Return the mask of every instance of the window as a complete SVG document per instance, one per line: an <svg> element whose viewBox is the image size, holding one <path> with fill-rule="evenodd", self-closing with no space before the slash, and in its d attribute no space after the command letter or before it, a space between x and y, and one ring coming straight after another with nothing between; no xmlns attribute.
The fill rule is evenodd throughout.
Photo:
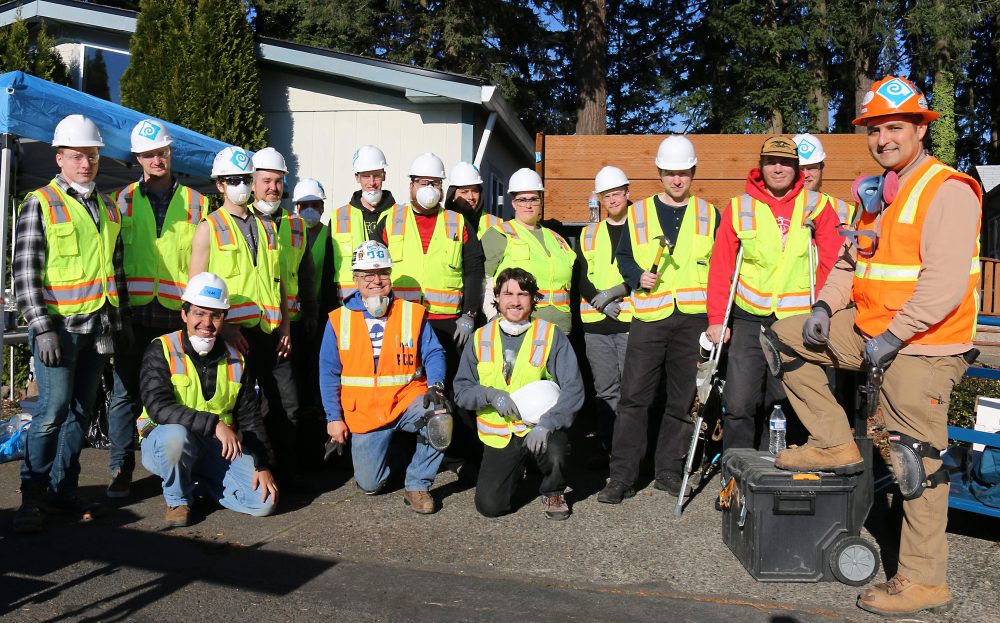
<svg viewBox="0 0 1000 623"><path fill-rule="evenodd" d="M100 98L120 104L120 80L129 63L129 54L104 48L83 45L82 78L82 91Z"/></svg>
<svg viewBox="0 0 1000 623"><path fill-rule="evenodd" d="M1000 216L994 216L988 220L987 234L987 238L985 246L985 252L983 256L996 259L1000 259Z"/></svg>
<svg viewBox="0 0 1000 623"><path fill-rule="evenodd" d="M504 208L505 186L504 182L495 174L491 173L490 178L490 189L489 202L487 206L489 213L504 219Z"/></svg>

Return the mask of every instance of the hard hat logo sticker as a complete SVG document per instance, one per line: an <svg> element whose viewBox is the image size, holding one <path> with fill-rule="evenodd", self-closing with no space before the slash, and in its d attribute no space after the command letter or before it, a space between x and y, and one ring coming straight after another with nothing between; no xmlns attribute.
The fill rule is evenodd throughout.
<svg viewBox="0 0 1000 623"><path fill-rule="evenodd" d="M816 147L812 143L807 140L802 140L798 146L798 152L801 157L807 158L815 152Z"/></svg>
<svg viewBox="0 0 1000 623"><path fill-rule="evenodd" d="M214 287L206 286L201 289L200 295L216 299L222 299L222 294L221 289Z"/></svg>
<svg viewBox="0 0 1000 623"><path fill-rule="evenodd" d="M231 158L232 165L233 164L242 170L247 170L250 163L250 159L247 153L243 151L235 151Z"/></svg>
<svg viewBox="0 0 1000 623"><path fill-rule="evenodd" d="M895 77L878 88L877 94L884 98L892 107L897 108L914 95L915 91L907 83Z"/></svg>
<svg viewBox="0 0 1000 623"><path fill-rule="evenodd" d="M140 136L151 140L155 140L161 129L160 127L147 121L143 121L137 133Z"/></svg>

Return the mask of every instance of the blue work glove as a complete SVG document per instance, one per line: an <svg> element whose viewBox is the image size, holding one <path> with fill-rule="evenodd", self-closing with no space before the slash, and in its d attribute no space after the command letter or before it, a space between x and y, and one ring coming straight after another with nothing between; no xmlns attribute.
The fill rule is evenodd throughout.
<svg viewBox="0 0 1000 623"><path fill-rule="evenodd" d="M516 405L508 392L487 386L486 391L486 397L490 404L498 413L502 417L508 420L516 420L520 419L520 414Z"/></svg>
<svg viewBox="0 0 1000 623"><path fill-rule="evenodd" d="M870 365L884 369L889 366L903 346L903 341L887 330L868 341L865 348L864 359Z"/></svg>
<svg viewBox="0 0 1000 623"><path fill-rule="evenodd" d="M457 347L462 348L472 335L474 330L474 318L467 314L460 316L456 323L456 328L453 334L453 339Z"/></svg>
<svg viewBox="0 0 1000 623"><path fill-rule="evenodd" d="M805 321L802 332L804 345L814 347L822 347L828 344L831 318L829 307L824 303L817 303L812 308L809 318Z"/></svg>
<svg viewBox="0 0 1000 623"><path fill-rule="evenodd" d="M622 298L628 294L628 289L624 282L613 287L598 292L590 302L592 307L597 310L603 311L613 300Z"/></svg>
<svg viewBox="0 0 1000 623"><path fill-rule="evenodd" d="M58 367L61 362L61 347L59 337L57 332L53 330L39 334L34 337L35 346L38 356L42 363L48 367Z"/></svg>
<svg viewBox="0 0 1000 623"><path fill-rule="evenodd" d="M524 442L527 449L535 455L540 455L544 453L547 447L547 440L552 431L542 426L536 426L524 437Z"/></svg>

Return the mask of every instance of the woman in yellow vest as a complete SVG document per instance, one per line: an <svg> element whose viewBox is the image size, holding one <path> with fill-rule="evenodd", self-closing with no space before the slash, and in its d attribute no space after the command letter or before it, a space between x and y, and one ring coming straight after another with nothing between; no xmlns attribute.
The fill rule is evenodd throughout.
<svg viewBox="0 0 1000 623"><path fill-rule="evenodd" d="M575 355L565 335L550 322L531 317L540 295L534 277L521 268L507 268L498 275L494 291L498 317L477 331L463 353L454 384L456 402L460 407L476 411L478 435L485 447L477 481L475 499L476 509L486 517L496 517L510 512L512 498L524 471L524 464L530 454L542 473L540 492L543 512L548 519L563 520L571 513L564 497L569 446L567 431L583 403L584 389ZM558 398L545 409L531 404L535 398L527 384L548 379L559 387ZM525 409L524 417L538 423L530 424L522 420L518 405ZM520 389L530 392L515 399L511 394ZM535 417L529 417L528 408L533 408Z"/></svg>
<svg viewBox="0 0 1000 623"><path fill-rule="evenodd" d="M568 335L573 330L570 306L570 292L573 268L576 257L574 251L562 236L550 229L540 225L543 211L543 185L540 176L534 170L522 168L511 176L507 191L514 208L514 218L499 225L494 226L482 236L482 244L486 259L486 275L493 278L506 268L521 268L534 276L539 287L541 298L537 306L537 317L552 322ZM495 315L488 288L484 310L488 318Z"/></svg>
<svg viewBox="0 0 1000 623"><path fill-rule="evenodd" d="M501 224L503 219L484 210L483 180L477 167L467 162L459 162L450 170L449 185L445 201L445 208L463 214L471 228L475 230L480 239L492 226Z"/></svg>

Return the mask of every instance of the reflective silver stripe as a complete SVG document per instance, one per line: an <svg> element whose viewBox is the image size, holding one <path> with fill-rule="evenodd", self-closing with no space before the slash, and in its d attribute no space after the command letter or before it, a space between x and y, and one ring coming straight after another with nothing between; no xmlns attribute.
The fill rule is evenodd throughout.
<svg viewBox="0 0 1000 623"><path fill-rule="evenodd" d="M804 212L804 220L813 220L816 216L815 212L820 203L821 195L814 191L807 191L806 200L806 204Z"/></svg>
<svg viewBox="0 0 1000 623"><path fill-rule="evenodd" d="M353 376L341 375L341 385L355 387L374 387L378 386L383 387L401 386L409 383L418 377L414 375L390 375L373 377L361 376Z"/></svg>
<svg viewBox="0 0 1000 623"><path fill-rule="evenodd" d="M38 189L38 192L42 194L49 205L51 218L53 223L59 223L70 222L72 219L68 209L65 205L59 193L50 185Z"/></svg>
<svg viewBox="0 0 1000 623"><path fill-rule="evenodd" d="M740 203L739 214L741 226L741 231L754 231L754 214L753 199L748 195L745 194L740 197Z"/></svg>
<svg viewBox="0 0 1000 623"><path fill-rule="evenodd" d="M66 305L75 304L98 298L104 294L103 279L98 279L88 283L69 287L45 287L45 297L46 303L53 304L62 304ZM109 293L113 289L114 281L112 279L109 285Z"/></svg>
<svg viewBox="0 0 1000 623"><path fill-rule="evenodd" d="M377 385L382 386L399 386L408 384L420 376L412 373L407 375L386 375L377 377Z"/></svg>
<svg viewBox="0 0 1000 623"><path fill-rule="evenodd" d="M444 293L430 290L424 291L424 300L430 303L434 303L444 305L460 305L462 298L462 292L452 293Z"/></svg>
<svg viewBox="0 0 1000 623"><path fill-rule="evenodd" d="M639 245L648 243L649 239L647 216L647 211L650 201L647 199L633 206L633 212L635 216L634 224L636 233L636 241Z"/></svg>
<svg viewBox="0 0 1000 623"><path fill-rule="evenodd" d="M286 296L286 307L289 312L301 312L301 303L298 298L290 296Z"/></svg>
<svg viewBox="0 0 1000 623"><path fill-rule="evenodd" d="M507 235L515 239L520 238L514 226L508 221L506 221L500 224L501 230Z"/></svg>
<svg viewBox="0 0 1000 623"><path fill-rule="evenodd" d="M850 215L849 214L849 208L848 204L844 201L839 199L835 199L835 204L838 217L839 221L844 224L849 224Z"/></svg>
<svg viewBox="0 0 1000 623"><path fill-rule="evenodd" d="M655 296L635 296L633 300L633 305L636 312L651 310L665 306L671 306L673 303L671 292L666 292Z"/></svg>
<svg viewBox="0 0 1000 623"><path fill-rule="evenodd" d="M129 294L133 296L138 295L152 295L154 292L154 283L152 279L138 278L127 278Z"/></svg>
<svg viewBox="0 0 1000 623"><path fill-rule="evenodd" d="M344 351L351 349L351 312L346 308L342 308L340 315L340 324L338 332L338 338L340 349Z"/></svg>
<svg viewBox="0 0 1000 623"><path fill-rule="evenodd" d="M459 228L458 215L454 212L450 210L443 210L445 216L446 232L447 238L450 240L459 240Z"/></svg>
<svg viewBox="0 0 1000 623"><path fill-rule="evenodd" d="M341 386L362 387L375 387L375 377L369 377L353 376L341 375Z"/></svg>
<svg viewBox="0 0 1000 623"><path fill-rule="evenodd" d="M496 425L486 422L482 418L477 418L477 430L481 433L486 435L501 436L506 437L511 435L510 427L505 425L504 426Z"/></svg>
<svg viewBox="0 0 1000 623"><path fill-rule="evenodd" d="M677 301L681 303L692 303L707 302L707 292L704 290L687 290L685 291L678 291L676 295Z"/></svg>
<svg viewBox="0 0 1000 623"><path fill-rule="evenodd" d="M595 246L595 240L597 231L599 224L595 223L596 224L591 224L585 227L582 233L582 248L584 252L588 252L594 250Z"/></svg>
<svg viewBox="0 0 1000 623"><path fill-rule="evenodd" d="M393 287L393 293L400 299L418 303L421 301L421 292L419 288L399 288Z"/></svg>
<svg viewBox="0 0 1000 623"><path fill-rule="evenodd" d="M268 248L272 250L276 248L276 229L272 221L259 220L264 229L267 238Z"/></svg>
<svg viewBox="0 0 1000 623"><path fill-rule="evenodd" d="M392 236L402 236L404 232L406 219L406 207L397 205L394 210L392 216Z"/></svg>
<svg viewBox="0 0 1000 623"><path fill-rule="evenodd" d="M189 223L197 225L203 219L204 196L200 193L186 186L188 195Z"/></svg>
<svg viewBox="0 0 1000 623"><path fill-rule="evenodd" d="M542 366L544 362L545 349L547 344L548 331L551 323L543 320L539 320L532 335L532 347L530 359L531 365L537 368Z"/></svg>
<svg viewBox="0 0 1000 623"><path fill-rule="evenodd" d="M803 295L779 295L776 305L776 309L801 308L809 308L811 304L811 296L807 293Z"/></svg>
<svg viewBox="0 0 1000 623"><path fill-rule="evenodd" d="M552 305L568 304L570 299L568 291L540 291L541 295L541 303Z"/></svg>
<svg viewBox="0 0 1000 623"><path fill-rule="evenodd" d="M697 225L696 234L702 236L710 236L710 227L711 221L708 203L700 198L696 198L697 218Z"/></svg>
<svg viewBox="0 0 1000 623"><path fill-rule="evenodd" d="M906 203L900 213L898 220L899 223L908 224L913 224L918 206L918 201L923 191L932 179L943 171L947 171L948 167L942 164L933 164L928 169L916 182L908 196Z"/></svg>
<svg viewBox="0 0 1000 623"><path fill-rule="evenodd" d="M341 300L342 301L352 294L357 291L356 287L352 285L338 285L337 287L338 295Z"/></svg>
<svg viewBox="0 0 1000 623"><path fill-rule="evenodd" d="M254 303L250 302L237 305L230 307L226 316L226 321L231 323L260 317L260 308Z"/></svg>
<svg viewBox="0 0 1000 623"><path fill-rule="evenodd" d="M337 233L350 233L351 229L351 221L350 206L344 206L338 210L337 217Z"/></svg>
<svg viewBox="0 0 1000 623"><path fill-rule="evenodd" d="M921 269L920 265L901 266L877 263L868 263L861 261L857 262L855 274L858 276L871 279L893 281L917 281Z"/></svg>
<svg viewBox="0 0 1000 623"><path fill-rule="evenodd" d="M163 297L180 300L183 294L185 287L184 285L171 282L160 281L158 285L157 292L158 295ZM131 294L131 284L129 287Z"/></svg>
<svg viewBox="0 0 1000 623"><path fill-rule="evenodd" d="M168 351L172 365L172 374L183 375L187 375L187 359L184 353L181 338L181 334L179 331L166 335L167 341Z"/></svg>
<svg viewBox="0 0 1000 623"><path fill-rule="evenodd" d="M133 195L139 183L132 183L124 188L118 195L116 202L119 208L121 214L131 217L132 213Z"/></svg>
<svg viewBox="0 0 1000 623"><path fill-rule="evenodd" d="M413 346L415 336L413 335L412 328L412 320L413 306L407 305L402 305L401 334L401 345L412 348Z"/></svg>
<svg viewBox="0 0 1000 623"><path fill-rule="evenodd" d="M226 345L229 363L228 363L233 381L237 382L241 382L243 374L243 364L241 356L238 350L227 342Z"/></svg>
<svg viewBox="0 0 1000 623"><path fill-rule="evenodd" d="M742 281L739 281L737 285L737 293L744 299L756 306L767 309L770 309L772 302L772 296L763 296L754 292L744 285Z"/></svg>
<svg viewBox="0 0 1000 623"><path fill-rule="evenodd" d="M488 324L481 330L480 339L478 343L479 347L479 361L483 363L492 363L494 350L493 343L494 324Z"/></svg>
<svg viewBox="0 0 1000 623"><path fill-rule="evenodd" d="M281 312L280 308L269 308L265 306L263 309L263 316L266 322L276 324L280 324L281 320Z"/></svg>

